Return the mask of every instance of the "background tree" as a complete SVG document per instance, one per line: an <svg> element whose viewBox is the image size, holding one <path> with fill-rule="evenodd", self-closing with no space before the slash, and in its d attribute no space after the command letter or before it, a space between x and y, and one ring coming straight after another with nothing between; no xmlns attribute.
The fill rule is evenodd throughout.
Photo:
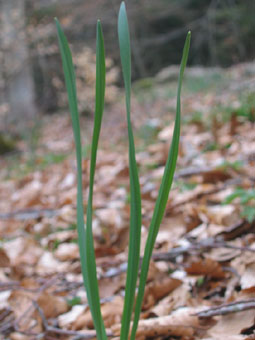
<svg viewBox="0 0 255 340"><path fill-rule="evenodd" d="M37 111L34 100L34 84L32 74L31 65L29 61L29 52L27 44L26 33L25 0L17 0L7 1L3 0L0 2L1 10L1 46L2 78L2 88L5 94L5 103L8 103L8 113L5 118L7 123L18 123L20 125L24 124L29 120L35 117Z"/></svg>

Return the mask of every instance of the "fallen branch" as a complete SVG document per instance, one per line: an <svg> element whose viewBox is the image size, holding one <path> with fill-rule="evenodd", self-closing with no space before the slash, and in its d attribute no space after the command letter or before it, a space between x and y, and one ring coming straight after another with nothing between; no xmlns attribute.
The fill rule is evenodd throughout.
<svg viewBox="0 0 255 340"><path fill-rule="evenodd" d="M223 304L219 306L208 309L194 314L195 315L201 318L210 318L214 316L220 315L224 315L232 313L235 313L251 309L255 309L255 299L249 299L251 300L247 300L239 301L227 304Z"/></svg>
<svg viewBox="0 0 255 340"><path fill-rule="evenodd" d="M175 260L177 256L196 251L204 251L209 249L218 248L223 248L239 250L243 252L248 252L255 253L255 249L247 247L237 246L232 245L227 243L223 241L213 241L215 240L208 238L210 239L205 239L200 242L194 242L191 244L187 246L177 247L172 249L168 252L160 253L153 253L152 257L154 261L171 261L175 262Z"/></svg>

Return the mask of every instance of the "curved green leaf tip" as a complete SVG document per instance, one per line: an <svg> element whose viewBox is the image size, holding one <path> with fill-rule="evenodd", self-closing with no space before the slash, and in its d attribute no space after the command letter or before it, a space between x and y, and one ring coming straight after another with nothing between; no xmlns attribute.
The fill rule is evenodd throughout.
<svg viewBox="0 0 255 340"><path fill-rule="evenodd" d="M118 32L120 51L121 62L125 88L126 102L126 110L128 130L129 152L129 166L130 188L130 221L129 238L128 261L124 305L122 318L120 340L127 340L129 333L131 318L134 306L136 286L137 282L139 266L140 252L141 228L141 198L138 172L135 155L135 148L131 120L131 114L130 110L131 104L131 55L129 31L128 22L125 4L123 1L120 7L118 19Z"/></svg>
<svg viewBox="0 0 255 340"><path fill-rule="evenodd" d="M104 105L105 77L105 67L104 44L100 21L97 24L97 42L96 65L96 85L95 116L92 146L89 193L87 212L87 224L85 229L84 224L83 198L82 181L82 157L81 148L80 127L76 89L76 81L71 52L66 38L63 32L59 21L55 18L64 73L70 111L71 116L76 149L77 171L77 219L78 239L83 279L92 316L97 335L97 340L106 340L107 338L105 329L101 313L96 268L95 256L92 231L92 208L93 188L97 149L103 111Z"/></svg>
<svg viewBox="0 0 255 340"><path fill-rule="evenodd" d="M169 194L173 180L177 161L179 145L180 133L181 111L181 107L180 100L182 83L184 71L187 63L191 33L189 30L185 41L181 63L178 84L177 96L176 115L175 124L171 147L170 147L166 164L162 180L159 191L150 225L143 258L141 269L139 285L135 308L134 318L130 340L135 340L136 333L140 316L146 283L149 266L150 261L154 246L161 222L163 218Z"/></svg>

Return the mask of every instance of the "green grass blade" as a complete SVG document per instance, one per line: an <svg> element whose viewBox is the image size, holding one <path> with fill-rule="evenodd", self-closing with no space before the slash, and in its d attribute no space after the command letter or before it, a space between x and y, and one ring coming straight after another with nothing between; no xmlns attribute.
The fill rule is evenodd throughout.
<svg viewBox="0 0 255 340"><path fill-rule="evenodd" d="M98 21L97 30L97 64L96 87L96 104L95 123L93 136L91 165L90 182L90 189L87 214L87 226L85 232L84 221L82 185L82 164L81 147L80 128L75 80L75 74L72 59L71 52L66 38L57 19L56 21L59 43L62 60L65 79L71 116L76 148L77 170L77 217L78 239L80 253L82 273L89 304L91 311L98 339L103 340L107 339L105 329L102 318L100 308L100 304L96 271L95 255L93 246L92 223L92 206L93 186L95 167L97 146L101 124L104 102L105 74L105 66L103 37L100 23Z"/></svg>
<svg viewBox="0 0 255 340"><path fill-rule="evenodd" d="M93 199L93 189L98 143L100 133L102 118L104 107L105 83L105 60L103 36L100 21L97 22L97 36L96 59L96 86L95 109L94 125L92 141L91 154L90 171L89 194L87 210L86 233L86 261L88 273L87 290L88 298L95 327L97 331L97 339L107 339L100 308L100 302L96 268L94 245L92 229Z"/></svg>
<svg viewBox="0 0 255 340"><path fill-rule="evenodd" d="M128 126L129 152L129 165L130 187L130 194L131 198L130 203L131 207L130 212L130 224L129 241L128 264L126 283L124 306L123 310L121 331L120 340L127 340L129 332L132 313L133 311L136 286L139 267L140 250L141 228L141 199L138 173L135 156L135 148L130 115L131 95L131 60L130 43L128 23L126 11L124 2L122 2L119 13L118 22L118 32L122 69L125 87L126 99L127 122Z"/></svg>
<svg viewBox="0 0 255 340"><path fill-rule="evenodd" d="M162 180L151 223L149 228L149 232L146 244L141 270L138 292L135 308L135 312L133 325L131 335L131 340L135 340L135 337L139 320L142 304L150 261L155 242L158 232L164 213L173 179L178 155L180 133L181 109L181 98L180 100L183 76L188 57L191 33L188 32L183 51L178 84L176 116L174 131L172 142L165 168Z"/></svg>

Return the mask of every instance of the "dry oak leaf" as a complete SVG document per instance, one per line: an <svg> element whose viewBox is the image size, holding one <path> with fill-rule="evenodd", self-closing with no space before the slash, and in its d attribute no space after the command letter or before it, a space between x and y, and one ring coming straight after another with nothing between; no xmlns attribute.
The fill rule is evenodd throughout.
<svg viewBox="0 0 255 340"><path fill-rule="evenodd" d="M239 218L239 215L234 205L227 204L229 205L216 205L208 207L207 208L207 215L211 221L216 224L227 226L233 225Z"/></svg>
<svg viewBox="0 0 255 340"><path fill-rule="evenodd" d="M239 275L241 276L241 280L240 284L242 289L247 289L252 287L255 286L255 281L254 277L255 271L255 264L254 266L255 260L255 254L253 253L247 252L243 252L237 257L231 261L231 267L236 270ZM253 249L255 248L255 243L254 243L249 247Z"/></svg>
<svg viewBox="0 0 255 340"><path fill-rule="evenodd" d="M104 321L104 323L107 328L113 326L111 325L118 324L121 320L122 313L123 307L123 298L117 295L114 299L108 302L104 303L101 307L102 316ZM90 328L91 329L94 327L92 318L91 313L89 309L87 309L84 313L77 318L77 319L73 324L72 329L77 330L84 329L84 327Z"/></svg>
<svg viewBox="0 0 255 340"><path fill-rule="evenodd" d="M38 319L38 315L36 315L35 310L32 304L33 299L35 299L35 294L27 291L19 290L14 290L11 294L8 300L10 306L14 314L17 325L16 327L18 328L20 332L24 332L30 330L36 333L40 333L42 330L42 322Z"/></svg>
<svg viewBox="0 0 255 340"><path fill-rule="evenodd" d="M63 298L49 294L45 292L41 294L40 295L37 300L38 305L40 306L43 311L46 318L52 318L56 317L61 314L65 313L68 311L68 307L67 303Z"/></svg>
<svg viewBox="0 0 255 340"><path fill-rule="evenodd" d="M11 290L8 290L0 292L0 316L4 309L10 308L9 307L9 305L8 300L11 294Z"/></svg>
<svg viewBox="0 0 255 340"><path fill-rule="evenodd" d="M68 263L66 262L61 262L54 258L53 254L51 252L45 251L39 260L35 269L36 273L39 275L47 275L56 274L57 272L61 273L67 270L68 268Z"/></svg>
<svg viewBox="0 0 255 340"><path fill-rule="evenodd" d="M209 258L205 258L207 259L192 262L190 265L186 266L185 270L188 274L193 275L207 275L215 279L221 279L225 277L225 274L222 269L221 265L217 262Z"/></svg>
<svg viewBox="0 0 255 340"><path fill-rule="evenodd" d="M240 282L242 290L243 289L248 289L254 287L255 287L255 263L251 263L246 266L245 271L242 276Z"/></svg>
<svg viewBox="0 0 255 340"><path fill-rule="evenodd" d="M168 277L163 277L165 278L160 278L154 281L150 282L147 286L145 290L144 298L143 309L146 310L151 307L154 306L157 301L165 296L171 292L182 284L182 281L174 278Z"/></svg>
<svg viewBox="0 0 255 340"><path fill-rule="evenodd" d="M100 297L103 298L107 298L107 297L115 295L121 288L125 286L125 283L126 279L124 273L120 274L122 275L118 275L114 277L107 278L103 278L99 280L99 285Z"/></svg>
<svg viewBox="0 0 255 340"><path fill-rule="evenodd" d="M206 183L215 183L219 181L224 181L231 178L231 175L226 172L225 170L219 169L212 169L212 170L205 172L201 174L203 179L203 182Z"/></svg>
<svg viewBox="0 0 255 340"><path fill-rule="evenodd" d="M13 340L28 340L28 336L20 333L18 332L14 332L10 334L10 339Z"/></svg>
<svg viewBox="0 0 255 340"><path fill-rule="evenodd" d="M243 335L234 335L230 334L232 335L224 335L224 340L249 340L249 338L248 338ZM204 340L221 340L223 339L221 334L217 335L213 335L212 337L208 337L202 339Z"/></svg>
<svg viewBox="0 0 255 340"><path fill-rule="evenodd" d="M11 240L3 245L3 247L10 260L12 265L18 265L23 264L32 266L36 264L41 255L42 255L43 251L38 245L35 240L29 237L26 238L22 237L18 237L13 240Z"/></svg>
<svg viewBox="0 0 255 340"><path fill-rule="evenodd" d="M74 305L71 310L66 313L62 314L58 317L58 323L61 328L63 327L67 327L68 326L77 320L78 317L85 311L86 307L83 305Z"/></svg>
<svg viewBox="0 0 255 340"><path fill-rule="evenodd" d="M9 267L10 265L10 260L8 256L3 248L0 248L0 268Z"/></svg>
<svg viewBox="0 0 255 340"><path fill-rule="evenodd" d="M22 316L26 311L29 307L31 305L34 294L33 294L30 292L23 290L13 290L8 299L8 300L10 306L14 312L16 317L18 318Z"/></svg>
<svg viewBox="0 0 255 340"><path fill-rule="evenodd" d="M52 248L54 243L57 241L60 243L62 243L70 241L77 237L77 233L76 230L63 230L65 231L61 231L53 233L52 233L45 237L41 240L41 245L44 247Z"/></svg>
<svg viewBox="0 0 255 340"><path fill-rule="evenodd" d="M197 331L202 329L206 329L205 325L202 326L198 317L194 315L197 312L202 310L202 308L194 308L184 307L175 311L170 315L156 318L152 318L145 320L140 320L138 326L137 333L137 337L144 336L148 337L165 336L193 337ZM114 335L119 336L120 334L121 325L119 324L111 327L112 331Z"/></svg>
<svg viewBox="0 0 255 340"><path fill-rule="evenodd" d="M57 259L61 261L70 261L75 260L79 258L79 248L77 244L75 243L63 243L61 244L60 244L54 254Z"/></svg>
<svg viewBox="0 0 255 340"><path fill-rule="evenodd" d="M32 207L37 206L43 203L41 200L43 185L43 184L40 180L35 178L30 182L26 183L24 186L19 189L15 191L11 197L11 200L15 206L16 209L20 209ZM39 177L37 176L35 175L35 177Z"/></svg>
<svg viewBox="0 0 255 340"><path fill-rule="evenodd" d="M180 307L185 306L190 297L190 287L187 283L183 283L172 292L157 303L149 312L150 317L157 316L163 316L168 315L171 311Z"/></svg>
<svg viewBox="0 0 255 340"><path fill-rule="evenodd" d="M255 311L253 310L248 310L237 313L233 313L226 315L220 317L218 322L215 326L208 330L208 335L212 337L212 339L230 339L240 339L238 338L239 336L241 340L242 339L241 334L242 330L248 328L253 327L254 325Z"/></svg>

